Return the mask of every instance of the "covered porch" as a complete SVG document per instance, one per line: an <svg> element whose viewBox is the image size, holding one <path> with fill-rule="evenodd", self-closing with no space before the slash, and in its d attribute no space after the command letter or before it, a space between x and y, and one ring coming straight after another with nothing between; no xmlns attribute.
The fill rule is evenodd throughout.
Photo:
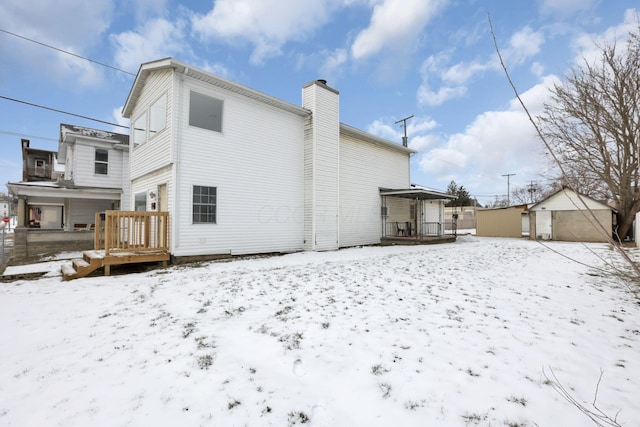
<svg viewBox="0 0 640 427"><path fill-rule="evenodd" d="M408 189L379 189L382 203L382 230L381 245L410 245L419 244L442 243L455 241L455 235L445 234L445 227L444 204L455 196L415 186Z"/></svg>

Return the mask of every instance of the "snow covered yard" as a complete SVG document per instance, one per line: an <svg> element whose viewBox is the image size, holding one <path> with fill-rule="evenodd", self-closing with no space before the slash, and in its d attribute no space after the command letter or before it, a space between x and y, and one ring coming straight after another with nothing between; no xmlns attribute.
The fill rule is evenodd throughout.
<svg viewBox="0 0 640 427"><path fill-rule="evenodd" d="M0 285L0 425L17 426L421 426L590 426L592 422L556 393L543 372L555 375L577 400L590 407L601 368L604 372L596 401L600 408L626 426L638 425L640 418L640 307L617 277L568 260L534 241L462 237L456 243L436 246L357 248L326 253L308 253L182 266L140 274L61 281L59 276ZM603 259L622 265L617 255L602 244L552 243L548 246L593 267L603 267Z"/></svg>

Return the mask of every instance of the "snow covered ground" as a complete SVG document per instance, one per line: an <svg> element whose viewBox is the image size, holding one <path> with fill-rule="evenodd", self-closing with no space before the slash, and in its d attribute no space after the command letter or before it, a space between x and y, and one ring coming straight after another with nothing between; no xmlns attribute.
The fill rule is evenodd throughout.
<svg viewBox="0 0 640 427"><path fill-rule="evenodd" d="M590 426L588 418L554 391L552 372L573 397L590 408L602 369L596 405L624 426L636 426L640 417L640 305L632 299L623 279L601 269L607 261L622 266L619 256L602 244L548 243L549 248L528 240L460 237L457 243L414 247L374 247L197 264L129 275L84 278L64 283L56 272L37 280L0 283L0 426L469 426ZM60 261L51 261L48 268L58 268ZM573 262L557 252L585 263Z"/></svg>

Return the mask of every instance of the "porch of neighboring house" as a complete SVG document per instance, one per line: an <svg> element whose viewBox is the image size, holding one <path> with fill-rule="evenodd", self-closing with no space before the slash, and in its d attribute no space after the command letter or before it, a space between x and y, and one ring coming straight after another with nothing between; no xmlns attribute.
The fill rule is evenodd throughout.
<svg viewBox="0 0 640 427"><path fill-rule="evenodd" d="M104 268L104 275L110 275L112 266L137 263L161 262L165 268L170 260L169 239L169 212L125 211L110 210L103 213L97 213L95 219L94 250L83 251L83 257L72 260L71 264L66 264L62 267L63 279L68 280L86 276L100 268Z"/></svg>
<svg viewBox="0 0 640 427"><path fill-rule="evenodd" d="M412 189L399 190L379 189L382 201L382 232L381 245L408 245L442 243L452 242L456 240L456 235L445 234L444 204L454 196L430 190L419 188L410 188Z"/></svg>

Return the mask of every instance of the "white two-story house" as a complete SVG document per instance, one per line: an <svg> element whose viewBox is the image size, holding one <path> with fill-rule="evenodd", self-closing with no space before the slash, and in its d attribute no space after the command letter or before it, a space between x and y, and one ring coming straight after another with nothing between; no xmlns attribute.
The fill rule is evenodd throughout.
<svg viewBox="0 0 640 427"><path fill-rule="evenodd" d="M129 209L129 136L122 134L66 124L61 124L58 153L49 152L49 157L45 158L39 150L30 149L28 141L22 141L24 165L23 181L6 184L11 194L19 199L19 210L18 226L45 229L90 229L94 222L96 213L112 209ZM36 167L42 164L40 173ZM51 158L48 165L46 158ZM45 174L49 170L54 172Z"/></svg>
<svg viewBox="0 0 640 427"><path fill-rule="evenodd" d="M379 243L389 228L387 222L392 215L403 228L412 220L415 228L428 216L442 218L444 194L410 188L410 157L414 150L340 123L339 92L322 80L312 81L302 87L302 106L295 105L167 57L141 66L124 107L123 116L131 119L130 165L131 205L139 210L160 210L170 212L170 251L176 257L221 254L241 254L336 249L341 247Z"/></svg>

